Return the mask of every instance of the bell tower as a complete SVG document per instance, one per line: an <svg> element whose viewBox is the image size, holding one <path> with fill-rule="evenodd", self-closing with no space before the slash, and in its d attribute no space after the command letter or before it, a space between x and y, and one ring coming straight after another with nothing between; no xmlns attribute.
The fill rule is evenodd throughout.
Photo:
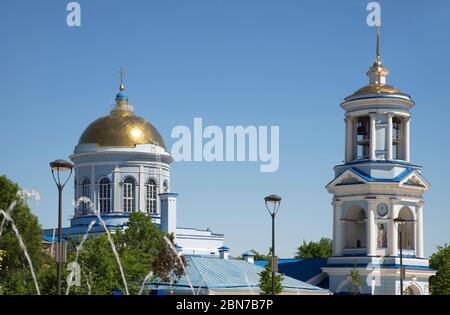
<svg viewBox="0 0 450 315"><path fill-rule="evenodd" d="M333 254L324 270L330 276L330 290L338 294L345 294L352 291L349 279L350 272L354 267L359 271L362 285L358 289L361 294L400 294L401 290L420 294L428 294L428 277L434 273L430 268L424 253L423 236L423 194L431 187L421 174L421 166L411 163L410 156L410 131L411 111L415 104L410 96L387 84L388 71L381 62L380 49L380 31L377 27L376 56L375 61L368 71L369 83L345 99L341 106L345 113L345 163L334 167L335 177L325 188L333 195ZM400 269L404 270L400 281Z"/></svg>

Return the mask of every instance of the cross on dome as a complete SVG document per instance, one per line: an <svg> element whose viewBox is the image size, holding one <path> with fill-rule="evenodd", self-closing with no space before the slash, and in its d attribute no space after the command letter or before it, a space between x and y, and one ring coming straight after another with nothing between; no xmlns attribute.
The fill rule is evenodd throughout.
<svg viewBox="0 0 450 315"><path fill-rule="evenodd" d="M120 79L120 86L119 88L122 93L125 89L123 83L123 78L125 73L123 69L123 67L121 67L119 71Z"/></svg>

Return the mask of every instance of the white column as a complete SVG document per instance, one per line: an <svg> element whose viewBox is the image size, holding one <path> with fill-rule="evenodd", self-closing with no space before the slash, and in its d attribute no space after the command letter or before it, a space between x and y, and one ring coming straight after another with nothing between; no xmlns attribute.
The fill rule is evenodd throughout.
<svg viewBox="0 0 450 315"><path fill-rule="evenodd" d="M366 242L367 256L375 256L376 254L376 235L375 216L376 200L368 200L368 206L367 211L368 213L366 227Z"/></svg>
<svg viewBox="0 0 450 315"><path fill-rule="evenodd" d="M424 254L423 225L423 202L421 202L416 205L416 220L417 218L416 227L416 256L422 258L424 258Z"/></svg>
<svg viewBox="0 0 450 315"><path fill-rule="evenodd" d="M346 137L345 160L346 163L350 162L353 158L353 117L349 116L348 115L345 119L346 129Z"/></svg>
<svg viewBox="0 0 450 315"><path fill-rule="evenodd" d="M370 113L370 160L376 160L376 113Z"/></svg>
<svg viewBox="0 0 450 315"><path fill-rule="evenodd" d="M335 201L332 203L334 208L333 211L333 256L342 256L343 252L342 226L342 201Z"/></svg>
<svg viewBox="0 0 450 315"><path fill-rule="evenodd" d="M140 212L146 212L145 197L145 181L144 166L140 165L142 166L139 166L139 206L138 208Z"/></svg>
<svg viewBox="0 0 450 315"><path fill-rule="evenodd" d="M390 224L389 241L389 251L391 256L397 256L398 254L398 231L396 225L395 227L394 219L397 218L398 214L398 205L391 203L391 219Z"/></svg>
<svg viewBox="0 0 450 315"><path fill-rule="evenodd" d="M357 147L356 143L357 135L357 119L356 116L353 120L352 125L352 138L354 142L353 141L352 154L353 159L356 159L357 157Z"/></svg>
<svg viewBox="0 0 450 315"><path fill-rule="evenodd" d="M76 203L80 197L79 185L81 184L80 181L80 174L78 167L75 167L75 165L73 170L75 174L75 179L76 185L74 185L74 199Z"/></svg>
<svg viewBox="0 0 450 315"><path fill-rule="evenodd" d="M406 162L410 162L410 117L405 117L404 120L404 159Z"/></svg>
<svg viewBox="0 0 450 315"><path fill-rule="evenodd" d="M386 140L388 154L387 152L387 160L392 160L393 158L393 113L387 113L387 138Z"/></svg>
<svg viewBox="0 0 450 315"><path fill-rule="evenodd" d="M114 192L113 211L116 212L117 212L121 210L120 201L121 203L120 196L120 169L118 165L116 163L115 168L113 174L113 186Z"/></svg>
<svg viewBox="0 0 450 315"><path fill-rule="evenodd" d="M97 211L98 207L96 200L95 187L95 165L91 165L90 183L90 199L94 206Z"/></svg>

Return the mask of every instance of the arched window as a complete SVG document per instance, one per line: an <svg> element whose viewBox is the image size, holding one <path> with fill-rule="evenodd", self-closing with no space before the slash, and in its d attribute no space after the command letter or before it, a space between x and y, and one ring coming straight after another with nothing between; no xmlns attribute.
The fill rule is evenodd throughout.
<svg viewBox="0 0 450 315"><path fill-rule="evenodd" d="M169 185L167 180L164 180L163 185L163 189L164 193L167 193L169 190Z"/></svg>
<svg viewBox="0 0 450 315"><path fill-rule="evenodd" d="M400 241L400 236L398 240L399 244L399 248L402 247L402 249L410 250L414 250L414 217L411 210L407 207L403 207L398 214L398 218L406 220L406 222L401 224L397 224L397 228L398 228L401 235L401 244Z"/></svg>
<svg viewBox="0 0 450 315"><path fill-rule="evenodd" d="M149 179L146 184L146 207L147 213L152 214L156 214L157 212L157 185L154 179Z"/></svg>
<svg viewBox="0 0 450 315"><path fill-rule="evenodd" d="M81 188L81 197L85 197L90 199L90 181L88 178L84 178L82 181ZM82 201L81 204L81 209L83 214L84 214L88 211L89 207L89 204L86 202Z"/></svg>
<svg viewBox="0 0 450 315"><path fill-rule="evenodd" d="M366 216L364 211L365 210L359 207L355 206L347 210L345 217L345 238L346 242L345 244L345 248L366 248Z"/></svg>
<svg viewBox="0 0 450 315"><path fill-rule="evenodd" d="M99 208L100 212L110 212L111 210L111 187L110 180L107 178L103 178L100 180L99 187Z"/></svg>
<svg viewBox="0 0 450 315"><path fill-rule="evenodd" d="M130 177L127 177L123 182L123 203L124 211L127 212L131 212L135 211L135 182L134 178Z"/></svg>

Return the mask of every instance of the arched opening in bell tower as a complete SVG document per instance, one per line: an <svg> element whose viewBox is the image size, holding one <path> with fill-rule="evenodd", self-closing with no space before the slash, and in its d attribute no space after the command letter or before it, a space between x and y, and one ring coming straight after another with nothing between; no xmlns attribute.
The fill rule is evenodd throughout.
<svg viewBox="0 0 450 315"><path fill-rule="evenodd" d="M403 142L402 135L402 131L403 127L402 120L398 117L393 117L392 120L392 158L395 160L399 160L403 159L402 152Z"/></svg>
<svg viewBox="0 0 450 315"><path fill-rule="evenodd" d="M367 116L357 117L356 126L356 159L368 159L370 156L370 118Z"/></svg>
<svg viewBox="0 0 450 315"><path fill-rule="evenodd" d="M344 218L345 224L345 249L355 249L366 248L366 216L365 212L363 208L357 206L353 206L347 210Z"/></svg>

